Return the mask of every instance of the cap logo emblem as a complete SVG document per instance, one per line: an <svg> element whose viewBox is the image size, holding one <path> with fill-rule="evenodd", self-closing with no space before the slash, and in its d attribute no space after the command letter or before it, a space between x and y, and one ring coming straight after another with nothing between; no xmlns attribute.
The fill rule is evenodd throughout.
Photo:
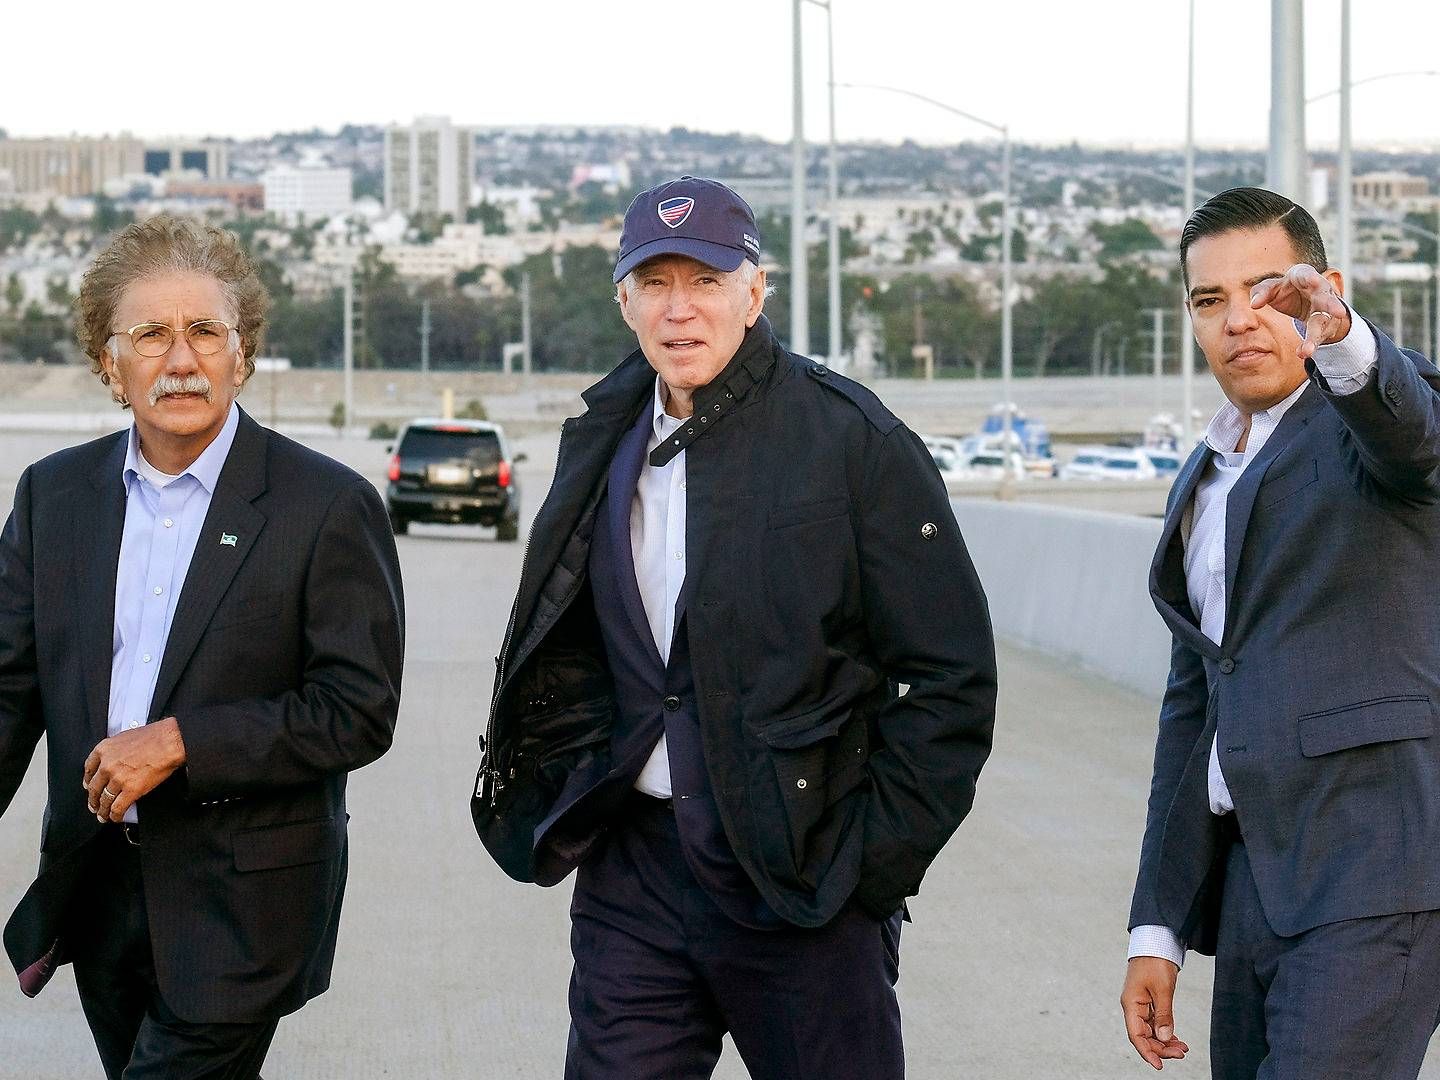
<svg viewBox="0 0 1440 1080"><path fill-rule="evenodd" d="M687 220L696 205L693 197L673 197L661 201L657 207L657 212L662 222L672 229L677 228Z"/></svg>

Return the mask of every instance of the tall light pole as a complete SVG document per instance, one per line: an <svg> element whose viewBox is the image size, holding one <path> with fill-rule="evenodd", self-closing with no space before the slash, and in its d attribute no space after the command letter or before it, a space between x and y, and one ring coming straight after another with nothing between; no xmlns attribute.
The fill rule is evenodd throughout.
<svg viewBox="0 0 1440 1080"><path fill-rule="evenodd" d="M1272 40L1270 136L1267 164L1267 187L1298 202L1305 202L1306 149L1304 107L1303 20L1303 0L1271 0L1272 14L1271 34Z"/></svg>
<svg viewBox="0 0 1440 1080"><path fill-rule="evenodd" d="M838 203L838 172L836 128L833 22L832 0L805 0L825 10L827 19L828 101L829 131L828 136L828 332L827 362L833 367L841 351L841 323Z"/></svg>
<svg viewBox="0 0 1440 1080"><path fill-rule="evenodd" d="M1002 139L1002 214L1001 269L1002 334L1001 349L1002 401L1002 432L1006 478L1009 479L1012 466L1010 457L1013 428L1011 404L1011 383L1013 372L1013 291L1012 246L1013 216L1012 175L1013 169L1011 139L1008 126L990 121L920 93L887 85L848 82L835 84L845 88L878 90L913 98L958 116L998 133Z"/></svg>
<svg viewBox="0 0 1440 1080"><path fill-rule="evenodd" d="M793 14L793 103L791 201L791 241L790 246L791 278L791 351L804 355L809 354L808 307L808 272L805 236L806 212L804 118L803 113L802 0L792 0Z"/></svg>
<svg viewBox="0 0 1440 1080"><path fill-rule="evenodd" d="M1341 34L1339 144L1337 176L1337 212L1339 236L1336 264L1342 273L1346 290L1353 296L1349 277L1352 265L1353 227L1353 160L1351 118L1351 99L1350 0L1341 0Z"/></svg>
<svg viewBox="0 0 1440 1080"><path fill-rule="evenodd" d="M1341 17L1341 84L1338 88L1308 98L1305 104L1310 105L1333 96L1340 97L1339 134L1337 161L1337 228L1338 236L1335 265L1347 279L1347 292L1353 263L1354 215L1353 182L1353 154L1351 92L1354 88L1373 82L1396 78L1418 76L1440 76L1438 70L1409 70L1384 73L1357 80L1350 79L1350 35L1349 0L1342 0Z"/></svg>
<svg viewBox="0 0 1440 1080"><path fill-rule="evenodd" d="M1182 278L1182 298L1180 322L1182 410L1181 429L1183 450L1188 454L1194 442L1192 413L1194 409L1194 340ZM1195 207L1194 97L1195 48L1194 43L1194 0L1189 0L1186 125L1186 140L1184 162L1184 213L1187 220Z"/></svg>
<svg viewBox="0 0 1440 1080"><path fill-rule="evenodd" d="M343 370L343 402L344 424L341 430L341 436L347 434L353 419L354 303L354 266L346 266L344 285Z"/></svg>

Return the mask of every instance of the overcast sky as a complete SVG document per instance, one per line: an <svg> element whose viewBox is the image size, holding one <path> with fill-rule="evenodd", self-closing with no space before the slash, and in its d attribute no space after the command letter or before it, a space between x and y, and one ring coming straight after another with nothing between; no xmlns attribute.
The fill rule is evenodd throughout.
<svg viewBox="0 0 1440 1080"><path fill-rule="evenodd" d="M785 140L791 133L790 0L407 0L378 6L263 0L207 5L169 0L117 3L0 0L0 126L13 134L252 135L353 122L392 123L435 112L467 124L618 124L749 132ZM1183 140L1186 1L1177 0L834 0L837 80L899 85L1009 126L1019 141L1178 145ZM1267 134L1270 4L1264 0L1203 0L1197 20L1197 140L1203 145L1263 145ZM1440 66L1440 4L1429 0L1361 0L1354 3L1353 78ZM1354 137L1362 145L1440 145L1440 77L1408 77L1358 87L1354 95ZM947 142L986 137L985 130L920 102L869 90L841 90L837 110L839 138ZM1306 0L1306 81L1310 95L1337 87L1339 0ZM825 12L805 4L807 135L820 142L825 134ZM1334 145L1338 102L1333 96L1308 109L1310 145Z"/></svg>

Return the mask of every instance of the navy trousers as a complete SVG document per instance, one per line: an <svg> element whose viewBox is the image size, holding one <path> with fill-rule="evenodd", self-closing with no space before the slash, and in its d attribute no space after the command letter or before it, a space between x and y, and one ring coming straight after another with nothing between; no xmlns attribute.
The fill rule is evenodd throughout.
<svg viewBox="0 0 1440 1080"><path fill-rule="evenodd" d="M1341 921L1288 938L1277 937L1266 921L1243 843L1235 842L1228 855L1216 959L1211 1031L1212 1077L1226 1080L1415 1080L1422 1066L1428 1044L1440 1018L1440 912L1432 911Z"/></svg>
<svg viewBox="0 0 1440 1080"><path fill-rule="evenodd" d="M571 910L574 966L570 990L571 1025L565 1080L701 1080L712 1075L727 1031L754 1080L901 1080L904 1070L899 1009L895 992L901 914L881 922L852 904L822 928L753 929L737 924L716 907L688 869L670 804L634 793L599 848L579 869Z"/></svg>
<svg viewBox="0 0 1440 1080"><path fill-rule="evenodd" d="M198 1024L183 1021L167 1008L157 989L138 851L129 845L118 828L106 828L94 842L96 851L69 916L75 977L83 1011L96 1043L107 1080L259 1080L259 1071L277 1028L278 1018L256 1023Z"/></svg>

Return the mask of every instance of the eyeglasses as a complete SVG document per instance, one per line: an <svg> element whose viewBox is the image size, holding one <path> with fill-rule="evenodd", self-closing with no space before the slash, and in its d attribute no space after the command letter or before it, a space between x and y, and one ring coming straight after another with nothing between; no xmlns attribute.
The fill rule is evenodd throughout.
<svg viewBox="0 0 1440 1080"><path fill-rule="evenodd" d="M182 329L164 324L151 322L138 324L125 331L118 331L112 336L111 341L118 337L128 337L135 352L142 356L154 358L163 356L170 350L177 334L183 333L192 351L199 355L214 355L231 346L231 335L236 333L236 328L216 319L195 321Z"/></svg>

